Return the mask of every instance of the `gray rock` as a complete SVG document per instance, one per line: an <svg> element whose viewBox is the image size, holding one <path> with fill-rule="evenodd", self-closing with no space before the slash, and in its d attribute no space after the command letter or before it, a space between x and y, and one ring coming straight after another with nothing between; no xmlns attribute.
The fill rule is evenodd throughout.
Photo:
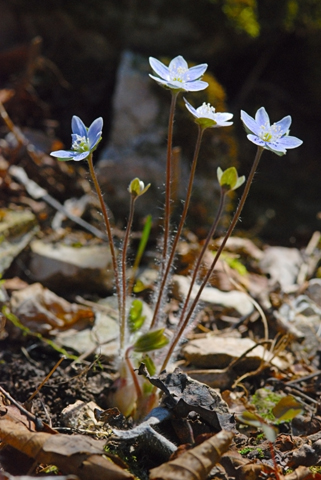
<svg viewBox="0 0 321 480"><path fill-rule="evenodd" d="M105 245L92 245L79 247L75 247L61 244L46 243L40 240L35 240L30 244L31 250L31 256L29 269L33 279L56 292L65 292L69 289L80 292L103 293L113 290L113 283L114 278L109 247Z"/></svg>

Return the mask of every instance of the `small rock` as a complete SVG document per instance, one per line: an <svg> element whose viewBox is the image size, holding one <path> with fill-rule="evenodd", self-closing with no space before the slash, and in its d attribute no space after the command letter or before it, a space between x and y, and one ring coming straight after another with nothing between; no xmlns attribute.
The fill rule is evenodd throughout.
<svg viewBox="0 0 321 480"><path fill-rule="evenodd" d="M224 292L212 287L205 287L201 295L200 300L211 304L221 305L226 308L236 310L241 316L250 314L253 310L253 305L249 296L245 293L237 291ZM178 275L174 275L173 280L173 291L174 295L181 298L186 296L188 292L190 284L190 279L184 276ZM199 288L195 286L192 291L191 298L193 300L196 296Z"/></svg>
<svg viewBox="0 0 321 480"><path fill-rule="evenodd" d="M275 285L278 282L284 290L295 284L299 271L301 264L302 266L303 261L302 257L298 249L282 247L269 247L264 251L264 255L260 262L260 267L263 273L270 275L270 281L271 285Z"/></svg>
<svg viewBox="0 0 321 480"><path fill-rule="evenodd" d="M97 293L106 293L113 290L114 278L110 250L108 246L104 245L94 245L75 247L60 244L46 243L41 240L34 240L30 245L32 253L29 268L33 279L41 283L56 292L65 292L69 290L88 293L92 292Z"/></svg>
<svg viewBox="0 0 321 480"><path fill-rule="evenodd" d="M199 368L224 369L234 360L242 355L249 349L256 344L249 338L220 337L211 335L204 338L192 340L184 347L182 353L187 361ZM263 357L266 359L267 357L262 346L258 346L248 353L245 358L240 363L246 364L246 371L254 370L259 367ZM272 363L284 369L284 364L280 360L275 358Z"/></svg>

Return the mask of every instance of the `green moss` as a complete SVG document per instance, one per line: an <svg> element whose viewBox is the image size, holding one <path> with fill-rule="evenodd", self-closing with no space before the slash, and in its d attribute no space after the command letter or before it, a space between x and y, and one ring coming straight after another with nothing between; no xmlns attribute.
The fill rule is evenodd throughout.
<svg viewBox="0 0 321 480"><path fill-rule="evenodd" d="M238 454L239 453L242 455L246 455L250 452L254 450L254 448L252 447L246 447L240 450L238 450Z"/></svg>
<svg viewBox="0 0 321 480"><path fill-rule="evenodd" d="M257 389L256 393L252 397L251 402L255 407L259 415L263 418L274 422L275 418L272 412L273 407L279 402L283 395L277 394L266 388Z"/></svg>
<svg viewBox="0 0 321 480"><path fill-rule="evenodd" d="M258 454L258 458L264 458L264 454L262 449L260 448L255 449L257 450Z"/></svg>
<svg viewBox="0 0 321 480"><path fill-rule="evenodd" d="M321 474L321 466L310 466L309 469L313 474L317 473Z"/></svg>

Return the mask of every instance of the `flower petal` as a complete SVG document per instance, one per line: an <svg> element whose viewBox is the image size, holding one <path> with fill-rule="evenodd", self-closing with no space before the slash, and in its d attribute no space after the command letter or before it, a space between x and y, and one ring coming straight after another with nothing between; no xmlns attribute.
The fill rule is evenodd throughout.
<svg viewBox="0 0 321 480"><path fill-rule="evenodd" d="M219 120L215 126L214 124L214 128L225 127L227 127L233 125L233 122L227 122Z"/></svg>
<svg viewBox="0 0 321 480"><path fill-rule="evenodd" d="M233 114L226 112L217 112L215 115L215 119L219 122L225 122L233 118Z"/></svg>
<svg viewBox="0 0 321 480"><path fill-rule="evenodd" d="M170 69L157 59L153 57L149 57L149 61L150 65L154 72L162 78L167 79L167 81L170 77L169 70ZM156 77L151 77L154 78Z"/></svg>
<svg viewBox="0 0 321 480"><path fill-rule="evenodd" d="M251 142L257 145L262 147L267 148L267 144L262 139L257 136L252 134L248 134L247 137Z"/></svg>
<svg viewBox="0 0 321 480"><path fill-rule="evenodd" d="M247 130L247 131L252 133L256 135L259 135L260 131L260 127L252 117L248 115L245 111L241 110L241 119Z"/></svg>
<svg viewBox="0 0 321 480"><path fill-rule="evenodd" d="M184 98L185 105L186 107L193 116L198 117L199 117L197 110Z"/></svg>
<svg viewBox="0 0 321 480"><path fill-rule="evenodd" d="M281 145L285 148L288 149L292 149L302 145L303 141L296 137L292 136L285 136L281 138L280 138L278 142Z"/></svg>
<svg viewBox="0 0 321 480"><path fill-rule="evenodd" d="M77 116L73 116L71 125L73 134L77 134L81 136L82 137L87 137L87 130L84 124L81 119Z"/></svg>
<svg viewBox="0 0 321 480"><path fill-rule="evenodd" d="M188 81L191 81L199 79L204 73L206 70L208 66L207 64L199 64L201 65L194 66L189 69L187 73L188 77Z"/></svg>
<svg viewBox="0 0 321 480"><path fill-rule="evenodd" d="M187 69L188 69L188 65L185 59L180 55L171 60L171 61L168 68L169 68L170 71L174 70L175 72L178 68Z"/></svg>
<svg viewBox="0 0 321 480"><path fill-rule="evenodd" d="M74 157L75 153L74 151L59 150L57 151L51 152L50 155L54 157L61 158L68 158L72 159Z"/></svg>
<svg viewBox="0 0 321 480"><path fill-rule="evenodd" d="M85 159L90 155L90 151L85 151L87 152L76 153L74 154L73 159L75 161L79 161Z"/></svg>
<svg viewBox="0 0 321 480"><path fill-rule="evenodd" d="M266 144L267 148L275 152L283 152L285 155L286 151L286 148L281 144L279 140L275 142L266 142Z"/></svg>
<svg viewBox="0 0 321 480"><path fill-rule="evenodd" d="M270 126L270 121L269 116L266 111L264 107L262 107L256 111L255 120L260 126Z"/></svg>
<svg viewBox="0 0 321 480"><path fill-rule="evenodd" d="M97 144L101 138L102 135L103 121L102 117L98 117L90 126L88 131L89 147L91 151Z"/></svg>
<svg viewBox="0 0 321 480"><path fill-rule="evenodd" d="M159 83L163 85L165 85L169 87L169 82L168 80L164 80L160 78L154 76L150 74L149 75L150 77Z"/></svg>
<svg viewBox="0 0 321 480"><path fill-rule="evenodd" d="M209 84L207 82L199 81L195 81L191 82L184 82L183 87L185 91L199 91L203 90L207 88Z"/></svg>
<svg viewBox="0 0 321 480"><path fill-rule="evenodd" d="M275 123L274 125L279 129L280 129L280 132L284 133L284 134L288 132L291 124L292 123L292 119L290 115L288 115L281 120Z"/></svg>

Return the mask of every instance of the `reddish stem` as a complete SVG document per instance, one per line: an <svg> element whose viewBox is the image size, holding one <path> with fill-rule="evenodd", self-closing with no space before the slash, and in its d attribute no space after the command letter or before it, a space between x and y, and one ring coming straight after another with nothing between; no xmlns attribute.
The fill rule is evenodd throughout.
<svg viewBox="0 0 321 480"><path fill-rule="evenodd" d="M183 227L184 226L190 203L190 202L197 163L198 158L202 139L205 129L198 126L198 135L195 148L190 174L188 186L183 210L180 221L171 250L171 252L168 261L166 261L166 268L164 273L162 277L158 298L154 309L154 313L151 325L151 329L156 326L158 318L158 313L162 303L163 297L165 292L169 274L171 270L172 266L177 245L180 238Z"/></svg>

